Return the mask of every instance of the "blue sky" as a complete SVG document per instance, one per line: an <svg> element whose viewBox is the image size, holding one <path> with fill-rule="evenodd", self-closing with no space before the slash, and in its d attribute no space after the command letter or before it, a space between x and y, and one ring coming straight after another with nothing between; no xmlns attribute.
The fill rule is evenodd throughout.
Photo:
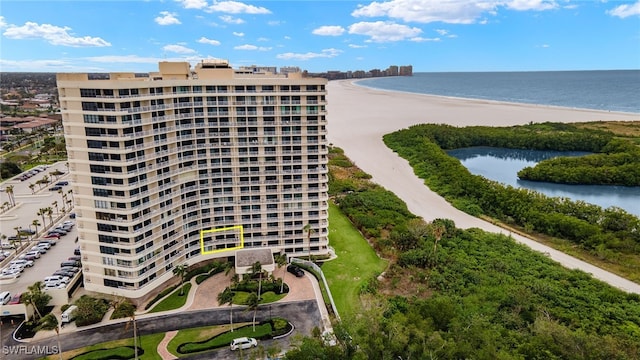
<svg viewBox="0 0 640 360"><path fill-rule="evenodd" d="M1 0L0 5L0 71L86 72L123 71L149 72L157 70L157 61L187 60L194 64L202 59L217 58L229 60L232 65L295 66L314 72L332 70L383 69L391 65L413 65L415 71L502 71L640 69L640 1L509 0L280 1L147 0L127 1L59 1Z"/></svg>

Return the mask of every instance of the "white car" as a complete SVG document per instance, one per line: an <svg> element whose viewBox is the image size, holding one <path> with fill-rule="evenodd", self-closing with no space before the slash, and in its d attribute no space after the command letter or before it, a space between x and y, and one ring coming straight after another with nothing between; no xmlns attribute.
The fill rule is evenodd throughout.
<svg viewBox="0 0 640 360"><path fill-rule="evenodd" d="M32 256L36 258L36 259L40 258L41 255L39 251L29 251L20 256L20 259L24 259L25 257Z"/></svg>
<svg viewBox="0 0 640 360"><path fill-rule="evenodd" d="M240 349L248 349L252 347L256 347L257 345L257 340L254 338L240 337L242 338L237 338L232 341L230 345L230 348L232 351Z"/></svg>
<svg viewBox="0 0 640 360"><path fill-rule="evenodd" d="M10 267L2 270L1 273L3 276L12 277L19 277L21 272L21 269L17 267Z"/></svg>
<svg viewBox="0 0 640 360"><path fill-rule="evenodd" d="M47 242L40 242L36 245L35 245L36 247L43 248L47 249L47 250L51 248L51 244L50 244Z"/></svg>
<svg viewBox="0 0 640 360"><path fill-rule="evenodd" d="M31 260L17 259L19 260L14 260L9 263L10 266L17 265L19 265L25 267L32 267L34 264L35 263Z"/></svg>
<svg viewBox="0 0 640 360"><path fill-rule="evenodd" d="M32 251L37 251L41 253L41 254L45 254L47 251L47 249L43 247L34 246L29 250Z"/></svg>
<svg viewBox="0 0 640 360"><path fill-rule="evenodd" d="M62 283L48 283L44 286L43 290L58 289L62 289L66 288L66 284Z"/></svg>

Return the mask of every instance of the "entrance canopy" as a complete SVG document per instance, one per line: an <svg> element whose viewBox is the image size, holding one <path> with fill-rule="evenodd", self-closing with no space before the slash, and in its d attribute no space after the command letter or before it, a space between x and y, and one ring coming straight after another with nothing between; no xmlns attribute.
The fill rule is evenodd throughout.
<svg viewBox="0 0 640 360"><path fill-rule="evenodd" d="M243 249L236 251L235 262L235 270L237 274L242 275L251 273L252 266L257 262L261 263L262 270L270 274L275 270L275 265L273 255L270 249Z"/></svg>

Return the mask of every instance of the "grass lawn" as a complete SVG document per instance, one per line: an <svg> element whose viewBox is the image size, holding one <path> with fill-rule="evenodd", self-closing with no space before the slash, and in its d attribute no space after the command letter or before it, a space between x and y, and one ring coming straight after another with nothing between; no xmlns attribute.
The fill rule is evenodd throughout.
<svg viewBox="0 0 640 360"><path fill-rule="evenodd" d="M187 354L178 354L177 349L181 344L188 343L195 343L188 346L194 349L205 349L208 347L225 347L229 345L233 339L240 337L260 337L271 333L271 326L267 324L260 325L256 323L256 332L253 331L253 327L251 323L243 323L239 324L234 324L235 331L229 333L229 325L188 329L179 331L177 335L169 342L167 348L174 356L187 356ZM199 344L194 344L197 342L209 340L205 343Z"/></svg>
<svg viewBox="0 0 640 360"><path fill-rule="evenodd" d="M339 258L323 263L322 268L338 310L341 317L348 317L358 312L360 308L359 294L362 284L369 279L385 270L388 261L379 258L368 243L335 204L330 203L329 212L329 237L330 243Z"/></svg>
<svg viewBox="0 0 640 360"><path fill-rule="evenodd" d="M184 295L180 297L180 285L167 297L152 308L149 312L152 313L166 311L176 309L182 307L186 302L191 287L191 283L184 283Z"/></svg>
<svg viewBox="0 0 640 360"><path fill-rule="evenodd" d="M78 355L77 360L86 359L105 359L114 358L114 356L134 356L133 349L134 342L133 338L125 339L96 344L86 347L63 352L63 358L68 359ZM157 352L157 347L164 337L165 333L158 333L138 337L141 343L137 345L144 350L144 354L138 357L141 360L163 360ZM55 360L59 359L59 355L52 355L43 359L51 360Z"/></svg>

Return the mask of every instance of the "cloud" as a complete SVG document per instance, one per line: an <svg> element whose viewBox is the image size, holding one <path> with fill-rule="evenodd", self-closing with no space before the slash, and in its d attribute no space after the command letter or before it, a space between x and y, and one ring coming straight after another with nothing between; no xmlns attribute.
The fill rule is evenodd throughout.
<svg viewBox="0 0 640 360"><path fill-rule="evenodd" d="M366 45L361 45L353 44L349 44L348 47L356 49L361 48L365 48L368 46Z"/></svg>
<svg viewBox="0 0 640 360"><path fill-rule="evenodd" d="M226 23L237 24L241 24L245 23L245 21L239 18L235 18L229 15L221 15L223 16L219 16L219 17L222 21Z"/></svg>
<svg viewBox="0 0 640 360"><path fill-rule="evenodd" d="M258 51L268 51L272 49L271 47L259 47L254 45L246 44L245 45L241 45L237 46L234 47L234 50L239 50Z"/></svg>
<svg viewBox="0 0 640 360"><path fill-rule="evenodd" d="M74 47L104 47L111 46L111 44L99 37L83 36L85 37L73 37L68 31L72 29L68 27L60 27L49 24L40 24L33 22L26 22L23 26L8 25L3 35L11 39L43 39L52 45L56 45Z"/></svg>
<svg viewBox="0 0 640 360"><path fill-rule="evenodd" d="M487 14L495 15L500 7L518 11L533 10L539 11L555 9L558 5L555 0L392 0L384 2L375 1L367 5L361 5L350 14L355 17L389 17L393 19L399 19L406 22L413 22L424 23L439 22L455 24L467 24L478 23L481 18Z"/></svg>
<svg viewBox="0 0 640 360"><path fill-rule="evenodd" d="M371 42L389 42L400 41L417 37L422 31L421 29L391 22L376 21L378 22L361 22L353 24L349 26L349 34L353 34L369 36Z"/></svg>
<svg viewBox="0 0 640 360"><path fill-rule="evenodd" d="M558 7L558 4L553 0L512 0L506 3L506 7L513 10L524 11L530 10L541 11L554 9Z"/></svg>
<svg viewBox="0 0 640 360"><path fill-rule="evenodd" d="M196 53L196 51L185 46L177 44L171 44L163 47L164 52L165 51L172 52L182 54L191 54Z"/></svg>
<svg viewBox="0 0 640 360"><path fill-rule="evenodd" d="M262 42L264 42L269 41L269 38L263 37L259 37L257 40L257 41Z"/></svg>
<svg viewBox="0 0 640 360"><path fill-rule="evenodd" d="M345 31L345 29L341 26L322 26L318 28L317 28L312 31L312 33L316 35L327 36L338 36L342 35Z"/></svg>
<svg viewBox="0 0 640 360"><path fill-rule="evenodd" d="M479 1L459 0L451 0L447 1L437 0L392 0L387 2L374 2L365 6L359 6L351 15L355 17L389 17L395 19L400 19L406 22L417 22L421 23L440 22L459 24L468 24L472 23L484 13L494 11L500 1L494 0Z"/></svg>
<svg viewBox="0 0 640 360"><path fill-rule="evenodd" d="M267 24L270 26L278 26L282 24L284 24L284 22L279 20L272 20L267 22Z"/></svg>
<svg viewBox="0 0 640 360"><path fill-rule="evenodd" d="M414 37L407 40L414 42L438 42L442 40L439 38L428 38L418 37Z"/></svg>
<svg viewBox="0 0 640 360"><path fill-rule="evenodd" d="M251 14L271 14L271 11L263 7L257 7L253 5L248 5L241 2L233 1L215 1L213 5L208 8L209 11L214 12L220 12L234 14L244 13Z"/></svg>
<svg viewBox="0 0 640 360"><path fill-rule="evenodd" d="M245 34L241 32L232 32L233 35L239 37L243 37Z"/></svg>
<svg viewBox="0 0 640 360"><path fill-rule="evenodd" d="M4 17L5 16L0 16L0 29L4 28L4 27L8 26L8 25L5 20Z"/></svg>
<svg viewBox="0 0 640 360"><path fill-rule="evenodd" d="M611 10L607 11L606 13L612 16L621 18L625 18L631 16L640 16L640 0L634 4L628 4L620 5Z"/></svg>
<svg viewBox="0 0 640 360"><path fill-rule="evenodd" d="M161 16L156 17L154 20L157 24L165 26L166 25L182 24L176 16L178 14L165 11L161 11L160 14Z"/></svg>
<svg viewBox="0 0 640 360"><path fill-rule="evenodd" d="M219 41L211 39L209 39L205 37L202 37L196 42L200 43L212 45L217 46L221 44Z"/></svg>
<svg viewBox="0 0 640 360"><path fill-rule="evenodd" d="M324 49L319 53L310 52L304 53L288 53L278 54L276 57L283 60L299 60L303 61L310 60L316 58L332 58L338 56L343 51L333 48L328 49Z"/></svg>
<svg viewBox="0 0 640 360"><path fill-rule="evenodd" d="M62 68L67 68L68 69L72 68L72 64L65 60L50 60L46 59L38 60L12 60L0 59L0 66L4 69L16 71L17 70L21 70L38 69L41 71L50 69L57 72Z"/></svg>
<svg viewBox="0 0 640 360"><path fill-rule="evenodd" d="M186 9L202 9L208 6L208 4L206 0L177 0L175 1L179 3Z"/></svg>

